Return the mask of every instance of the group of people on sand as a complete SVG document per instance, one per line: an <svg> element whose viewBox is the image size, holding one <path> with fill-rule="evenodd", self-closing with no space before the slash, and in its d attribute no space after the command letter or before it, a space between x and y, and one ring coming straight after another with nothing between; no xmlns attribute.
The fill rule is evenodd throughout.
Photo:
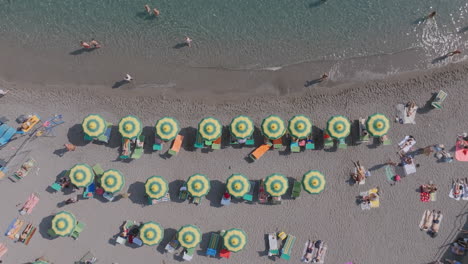
<svg viewBox="0 0 468 264"><path fill-rule="evenodd" d="M93 49L100 48L101 46L99 42L98 42L94 39L93 39L88 43L89 42L80 41L80 46L86 49Z"/></svg>
<svg viewBox="0 0 468 264"><path fill-rule="evenodd" d="M438 233L440 225L441 211L436 212L435 210L434 210L429 213L430 214L425 215L423 226L423 229L428 230L429 230L429 234L433 237L436 237Z"/></svg>

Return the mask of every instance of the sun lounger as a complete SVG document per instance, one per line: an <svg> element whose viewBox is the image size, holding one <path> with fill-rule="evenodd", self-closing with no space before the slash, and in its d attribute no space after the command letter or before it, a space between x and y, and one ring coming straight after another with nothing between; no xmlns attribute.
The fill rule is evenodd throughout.
<svg viewBox="0 0 468 264"><path fill-rule="evenodd" d="M118 158L123 159L129 159L131 151L131 140L129 139L122 139L122 155ZM127 152L125 153L124 149L127 149Z"/></svg>
<svg viewBox="0 0 468 264"><path fill-rule="evenodd" d="M230 205L231 201L231 197L226 191L222 197L221 201L221 205L225 206Z"/></svg>
<svg viewBox="0 0 468 264"><path fill-rule="evenodd" d="M456 144L455 158L459 161L466 162L468 161L468 149L466 149L460 144L462 143L461 141L457 141Z"/></svg>
<svg viewBox="0 0 468 264"><path fill-rule="evenodd" d="M296 199L300 197L301 189L302 191L302 186L301 182L297 181L298 180L294 180L291 196L294 199Z"/></svg>
<svg viewBox="0 0 468 264"><path fill-rule="evenodd" d="M0 139L0 146L2 146L8 143L11 139L17 132L17 130L15 128L9 127L7 131L4 133Z"/></svg>
<svg viewBox="0 0 468 264"><path fill-rule="evenodd" d="M31 214L33 209L37 204L39 201L39 197L34 193L32 193L28 198L28 199L25 203L20 211L20 212L22 215L26 213L29 214Z"/></svg>
<svg viewBox="0 0 468 264"><path fill-rule="evenodd" d="M432 211L428 210L425 210L421 219L419 226L420 230L424 231L428 231L428 230L432 224L433 218L433 216ZM428 217L427 223L426 226L424 226L426 217Z"/></svg>
<svg viewBox="0 0 468 264"><path fill-rule="evenodd" d="M169 192L167 193L166 194L166 195L159 199L153 199L149 197L148 198L148 203L149 205L153 205L163 202L169 202L170 200L170 196Z"/></svg>
<svg viewBox="0 0 468 264"><path fill-rule="evenodd" d="M1 243L0 244L0 258L6 254L8 250L8 249L5 244Z"/></svg>
<svg viewBox="0 0 468 264"><path fill-rule="evenodd" d="M306 142L305 149L307 150L311 150L315 149L315 144L313 140L312 139L312 138L308 139Z"/></svg>
<svg viewBox="0 0 468 264"><path fill-rule="evenodd" d="M96 177L99 178L104 174L104 170L100 164L98 163L96 164L92 167L92 168L94 172Z"/></svg>
<svg viewBox="0 0 468 264"><path fill-rule="evenodd" d="M153 145L153 151L158 151L163 149L164 141L162 141L156 134L155 139L155 143Z"/></svg>
<svg viewBox="0 0 468 264"><path fill-rule="evenodd" d="M279 255L278 242L276 235L276 233L270 233L272 234L268 234L269 246L268 256L275 256Z"/></svg>
<svg viewBox="0 0 468 264"><path fill-rule="evenodd" d="M116 244L125 244L126 240L126 239L120 236L119 235L116 239Z"/></svg>
<svg viewBox="0 0 468 264"><path fill-rule="evenodd" d="M446 98L447 97L447 93L441 90L440 90L433 101L431 103L432 106L437 109L441 109L442 108L442 104Z"/></svg>
<svg viewBox="0 0 468 264"><path fill-rule="evenodd" d="M219 254L221 258L224 258L229 259L230 257L231 252L224 248L222 250L221 248L220 254Z"/></svg>
<svg viewBox="0 0 468 264"><path fill-rule="evenodd" d="M298 143L299 142L293 142L290 144L290 148L291 152L296 153L300 152L300 147Z"/></svg>
<svg viewBox="0 0 468 264"><path fill-rule="evenodd" d="M21 234L18 239L18 242L24 243L28 237L31 232L35 229L33 225L30 223L28 224L27 224L25 228Z"/></svg>
<svg viewBox="0 0 468 264"><path fill-rule="evenodd" d="M12 229L8 232L7 237L13 240L15 240L15 237L18 233L22 227L25 221L17 219Z"/></svg>
<svg viewBox="0 0 468 264"><path fill-rule="evenodd" d="M195 248L191 248L189 249L185 249L183 255L183 260L187 261L191 261L195 252Z"/></svg>
<svg viewBox="0 0 468 264"><path fill-rule="evenodd" d="M80 222L78 221L71 235L71 237L75 239L75 240L78 239L79 236L83 230L85 226L86 225L82 222Z"/></svg>
<svg viewBox="0 0 468 264"><path fill-rule="evenodd" d="M97 136L97 140L103 142L108 143L110 138L111 133L113 124L111 123L106 122L107 125L105 133L101 135L98 138Z"/></svg>
<svg viewBox="0 0 468 264"><path fill-rule="evenodd" d="M216 233L212 233L210 237L210 239L206 253L207 256L210 256L215 257L217 253L219 247L219 243L220 235Z"/></svg>
<svg viewBox="0 0 468 264"><path fill-rule="evenodd" d="M323 264L325 260L325 256L327 251L327 246L326 244L322 244L320 248L315 248L314 246L314 250L313 253L314 257L313 259L314 263L318 263Z"/></svg>
<svg viewBox="0 0 468 264"><path fill-rule="evenodd" d="M97 263L97 259L89 250L80 260L74 263L75 264L92 264Z"/></svg>
<svg viewBox="0 0 468 264"><path fill-rule="evenodd" d="M358 121L359 125L359 139L356 143L358 144L365 143L369 142L370 140L369 134L368 134L365 122L365 119L360 117Z"/></svg>
<svg viewBox="0 0 468 264"><path fill-rule="evenodd" d="M411 143L412 144L407 145L403 148L400 150L404 153L406 153L410 151L412 147L416 144L416 140L413 139ZM409 136L405 136L405 137L399 144L399 146L400 148L405 145L405 143L409 138Z"/></svg>
<svg viewBox="0 0 468 264"><path fill-rule="evenodd" d="M221 149L221 144L222 140L220 136L219 138L212 142L212 146L211 144L212 149L217 150Z"/></svg>
<svg viewBox="0 0 468 264"><path fill-rule="evenodd" d="M9 232L14 228L15 228L16 222L19 220L16 218L15 217L9 225L7 229L4 234L6 236L8 236Z"/></svg>
<svg viewBox="0 0 468 264"><path fill-rule="evenodd" d="M60 191L62 188L62 187L59 183L55 182L49 187L55 192L56 192Z"/></svg>
<svg viewBox="0 0 468 264"><path fill-rule="evenodd" d="M247 201L251 202L253 201L253 197L256 184L256 182L251 180L249 181L250 183L250 188L248 193L243 196L243 199Z"/></svg>
<svg viewBox="0 0 468 264"><path fill-rule="evenodd" d="M334 145L333 137L332 139L330 136L326 137L327 136L325 133L324 138L324 147L329 148L333 147Z"/></svg>
<svg viewBox="0 0 468 264"><path fill-rule="evenodd" d="M177 239L177 235L174 235L173 239L165 246L165 250L170 253L174 253L179 246L180 245L178 240Z"/></svg>
<svg viewBox="0 0 468 264"><path fill-rule="evenodd" d="M177 155L182 145L182 143L184 138L185 137L181 135L177 135L172 144L172 146L168 153L173 156Z"/></svg>
<svg viewBox="0 0 468 264"><path fill-rule="evenodd" d="M133 153L131 157L133 159L138 159L142 156L144 149L144 143L145 137L144 135L140 135L137 140L136 143L136 145Z"/></svg>
<svg viewBox="0 0 468 264"><path fill-rule="evenodd" d="M143 243L139 238L135 237L134 236L132 243L136 245L141 246L143 245Z"/></svg>
<svg viewBox="0 0 468 264"><path fill-rule="evenodd" d="M10 177L11 180L16 181L20 180L26 176L34 169L36 165L36 161L34 159L30 158L30 159L23 163L19 169Z"/></svg>
<svg viewBox="0 0 468 264"><path fill-rule="evenodd" d="M259 188L258 197L258 202L262 204L267 203L268 199L268 195L269 196L266 192L264 188L264 184L263 180L261 180Z"/></svg>
<svg viewBox="0 0 468 264"><path fill-rule="evenodd" d="M288 235L288 236L281 250L281 258L286 260L290 260L290 257L292 249L296 240L296 237L292 235Z"/></svg>
<svg viewBox="0 0 468 264"><path fill-rule="evenodd" d="M115 198L115 196L111 193L108 192L104 192L102 196L110 202L112 202Z"/></svg>
<svg viewBox="0 0 468 264"><path fill-rule="evenodd" d="M184 182L179 191L179 199L183 201L185 201L188 197L188 193L186 185L186 182Z"/></svg>
<svg viewBox="0 0 468 264"><path fill-rule="evenodd" d="M273 140L272 141L274 149L279 149L283 147L283 145L282 136L281 138Z"/></svg>
<svg viewBox="0 0 468 264"><path fill-rule="evenodd" d="M203 139L199 133L197 131L196 140L194 144L194 147L197 148L202 148L204 147L204 143Z"/></svg>
<svg viewBox="0 0 468 264"><path fill-rule="evenodd" d="M261 158L271 147L271 145L265 144L263 144L253 151L249 156L253 161L255 161Z"/></svg>
<svg viewBox="0 0 468 264"><path fill-rule="evenodd" d="M21 130L25 133L29 132L35 125L39 123L40 119L41 118L37 115L33 115L27 119L21 126Z"/></svg>
<svg viewBox="0 0 468 264"><path fill-rule="evenodd" d="M82 197L85 199L89 198L93 198L96 191L96 187L95 183L93 183L91 184L85 188L84 189Z"/></svg>
<svg viewBox="0 0 468 264"><path fill-rule="evenodd" d="M10 128L7 124L1 124L0 127L0 138L3 137L4 133Z"/></svg>
<svg viewBox="0 0 468 264"><path fill-rule="evenodd" d="M341 138L343 139L339 139L339 141L338 148L343 149L347 149L347 145L345 141L345 138Z"/></svg>
<svg viewBox="0 0 468 264"><path fill-rule="evenodd" d="M391 145L392 143L391 139L388 137L386 139L382 141L382 145L387 146L387 145Z"/></svg>
<svg viewBox="0 0 468 264"><path fill-rule="evenodd" d="M399 121L404 124L416 124L415 122L415 118L418 107L416 105L414 110L409 117L408 115L407 117L407 112L408 108L403 104L399 104L395 106L396 110L396 115Z"/></svg>
<svg viewBox="0 0 468 264"><path fill-rule="evenodd" d="M201 204L202 198L203 197L193 197L192 199L192 203L196 205L197 205Z"/></svg>

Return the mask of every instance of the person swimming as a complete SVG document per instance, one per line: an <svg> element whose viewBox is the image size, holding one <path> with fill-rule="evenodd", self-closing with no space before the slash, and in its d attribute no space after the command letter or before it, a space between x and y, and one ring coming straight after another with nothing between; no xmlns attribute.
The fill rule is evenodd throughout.
<svg viewBox="0 0 468 264"><path fill-rule="evenodd" d="M160 12L158 9L154 8L153 11L153 13L155 16L159 16Z"/></svg>
<svg viewBox="0 0 468 264"><path fill-rule="evenodd" d="M150 14L151 13L151 9L149 5L145 4L147 5L144 6L147 13Z"/></svg>
<svg viewBox="0 0 468 264"><path fill-rule="evenodd" d="M185 38L185 44L189 47L191 47L191 44L193 40L187 36Z"/></svg>
<svg viewBox="0 0 468 264"><path fill-rule="evenodd" d="M83 41L80 41L80 46L86 49L92 48L90 47L92 46L88 43Z"/></svg>

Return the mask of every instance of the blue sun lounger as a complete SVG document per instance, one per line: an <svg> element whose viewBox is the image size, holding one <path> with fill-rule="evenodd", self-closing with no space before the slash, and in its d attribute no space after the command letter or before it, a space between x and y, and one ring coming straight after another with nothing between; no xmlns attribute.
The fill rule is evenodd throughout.
<svg viewBox="0 0 468 264"><path fill-rule="evenodd" d="M5 132L11 127L7 126L9 125L4 124L0 125L0 137L2 137Z"/></svg>
<svg viewBox="0 0 468 264"><path fill-rule="evenodd" d="M10 127L8 129L3 135L0 139L0 146L2 146L8 143L11 139L17 132L18 131L14 128Z"/></svg>
<svg viewBox="0 0 468 264"><path fill-rule="evenodd" d="M207 256L210 256L215 257L217 253L219 244L219 241L220 235L216 233L212 233L210 239L206 253Z"/></svg>

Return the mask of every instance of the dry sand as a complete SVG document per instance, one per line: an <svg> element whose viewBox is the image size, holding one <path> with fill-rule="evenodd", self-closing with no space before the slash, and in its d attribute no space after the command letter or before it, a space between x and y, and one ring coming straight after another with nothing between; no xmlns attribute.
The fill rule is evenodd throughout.
<svg viewBox="0 0 468 264"><path fill-rule="evenodd" d="M453 240L466 221L467 202L451 200L448 195L452 179L466 176L466 164L456 161L450 164L437 162L433 157L417 156L416 161L421 165L416 174L410 175L394 186L390 186L380 165L390 158L396 160L397 146L349 146L347 150L330 151L318 150L291 154L284 151L270 151L259 161L251 164L245 160L251 148L234 149L226 146L222 150L206 153L192 150L195 129L200 119L210 115L219 118L226 126L235 115L244 114L251 116L257 125L269 114L278 114L286 120L296 114L308 114L316 127L324 128L330 115L343 114L354 120L378 111L392 117L394 113L394 105L413 99L423 110L416 118L416 125L402 125L394 123L389 135L394 144L410 133L417 139L417 148L441 142L450 149L454 146L456 134L467 130L466 100L468 93L466 88L468 64L456 64L435 71L396 76L384 81L373 81L357 86L328 89L326 85L314 86L300 96L295 95L278 97L232 98L228 100L184 100L191 94L179 94L177 98L159 91L143 98L144 90L127 88L116 90L105 90L88 86L51 86L3 83L12 92L0 100L0 114L9 118L11 126L19 114L37 113L44 119L56 113L63 114L67 122L56 129L56 137L41 137L29 143L9 165L12 173L28 156L38 160L40 169L15 184L5 179L0 185L0 221L3 231L18 213L16 204L23 203L31 192L39 193L41 200L31 215L24 217L40 227L28 246L16 243L3 236L0 240L8 245L9 251L3 259L3 263L24 263L43 255L55 263L73 263L90 249L99 259L99 263L177 263L181 258L162 252L163 246L179 227L185 224L197 224L204 234L202 243L197 249L192 263L217 263L226 261L205 257L205 252L210 232L231 228L243 228L248 235L248 245L243 251L232 255L231 263L269 263L265 235L270 232L283 230L298 237L289 263L299 263L306 239L322 239L328 243L326 263L341 264L349 261L360 264L389 263L429 263L447 254L447 244ZM156 121L163 116L172 116L178 119L186 136L183 150L176 156L168 159L161 157L159 153L145 153L141 159L128 163L117 161L120 138L114 130L110 145L82 144L81 120L89 113L99 113L115 125L123 115L134 114L141 118L145 126L144 133L149 136ZM225 179L232 173L243 173L251 179L258 180L274 172L282 173L291 178L299 179L310 169L320 170L326 175L327 185L323 194L313 196L303 192L299 200L285 199L282 205L273 206L256 204L234 203L227 207L219 207ZM82 200L78 203L59 208L59 204L71 196L60 193L50 194L46 190L60 172L80 162L91 164L100 163L104 169L113 168L121 170L125 175L131 198L109 203L98 199ZM142 206L145 180L152 175L162 175L170 182L171 196L175 199L180 180L184 180L194 173L205 173L212 181L212 190L201 205L173 202L151 206ZM125 219L160 222L167 231L161 246L134 248L113 244L113 239ZM73 212L86 226L79 239L64 238L48 239L46 232L50 225L51 215L63 209ZM439 236L433 239L419 230L418 224L425 209L441 210L444 215ZM378 185L382 191L380 208L363 212L355 201L358 194ZM351 186L348 182L352 162L358 160L373 171L365 185ZM438 201L431 203L420 203L417 187L431 180L439 186ZM449 95L442 110L423 111L426 102L438 89L444 89ZM60 158L53 152L67 142L78 144L77 150ZM21 138L12 142L0 151L0 158L7 159L25 138ZM276 263L287 263L283 259Z"/></svg>

